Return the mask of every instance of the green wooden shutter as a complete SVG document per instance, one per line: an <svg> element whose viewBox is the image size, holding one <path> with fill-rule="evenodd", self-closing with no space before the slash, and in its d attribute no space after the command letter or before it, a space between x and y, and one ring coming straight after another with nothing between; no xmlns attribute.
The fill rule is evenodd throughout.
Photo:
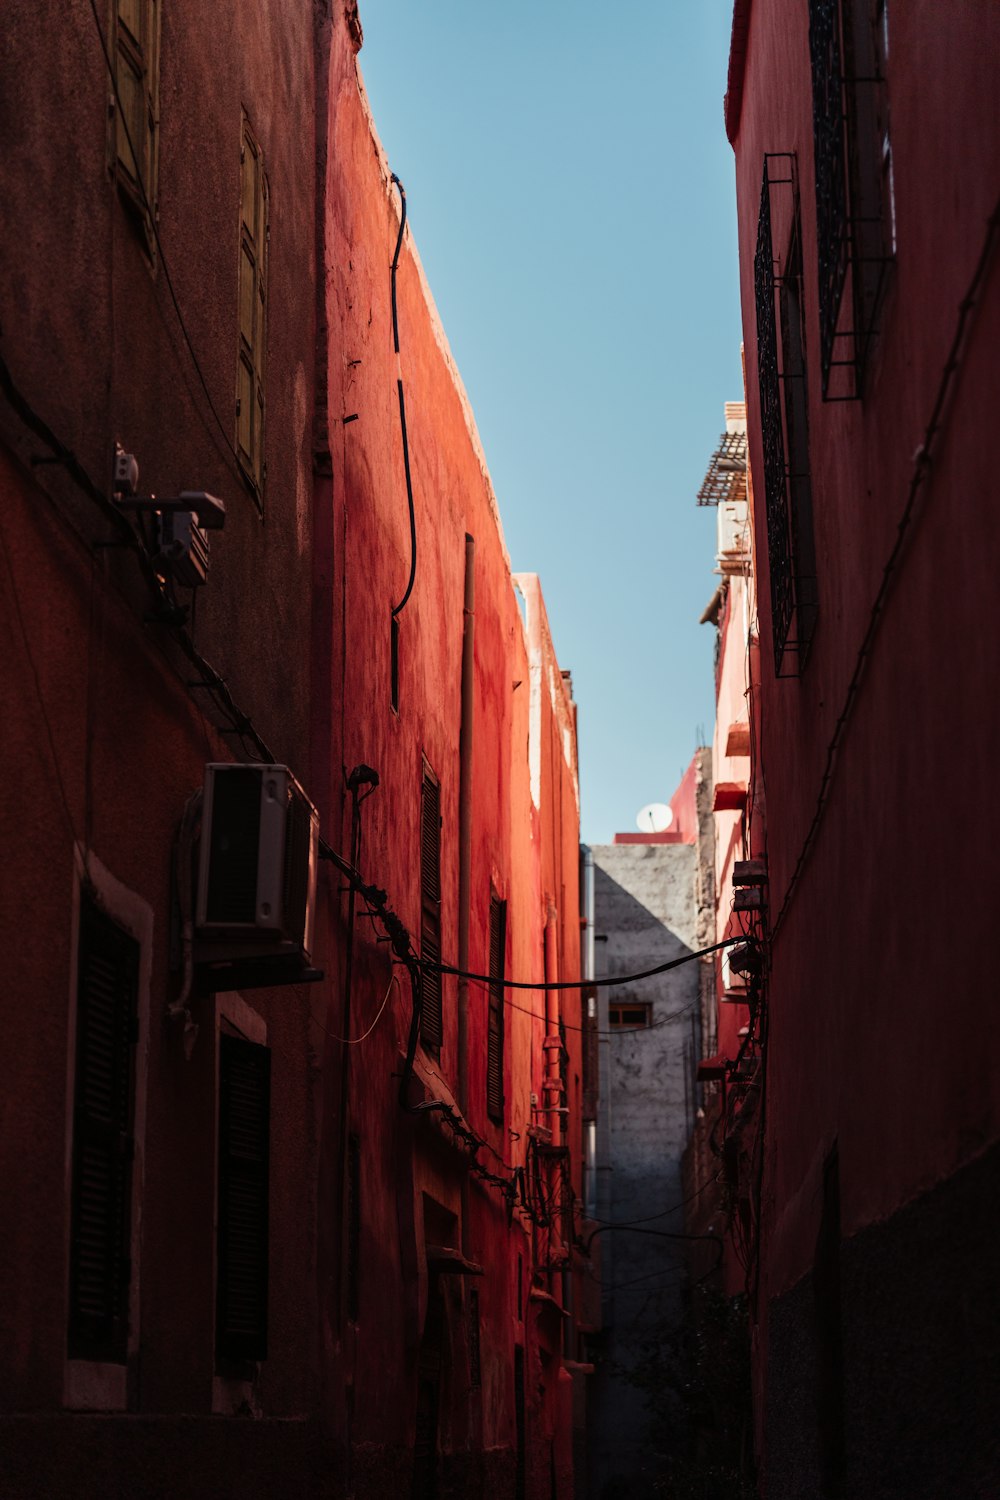
<svg viewBox="0 0 1000 1500"><path fill-rule="evenodd" d="M494 894L490 898L490 939L489 972L491 981L489 989L486 1088L487 1111L490 1119L502 1124L504 1111L503 1077L504 1025L504 988L507 904Z"/></svg>
<svg viewBox="0 0 1000 1500"><path fill-rule="evenodd" d="M421 810L421 958L432 963L440 963L440 916L441 894L440 863L440 787L430 771L425 768L422 787ZM421 1036L423 1041L434 1048L440 1048L443 1039L442 986L440 973L423 970L422 975L422 999Z"/></svg>
<svg viewBox="0 0 1000 1500"><path fill-rule="evenodd" d="M218 1207L217 1252L216 1347L218 1357L232 1360L265 1359L267 1352L269 1118L270 1110L270 1053L267 1048L224 1033L219 1037Z"/></svg>
<svg viewBox="0 0 1000 1500"><path fill-rule="evenodd" d="M139 944L105 914L87 894L81 896L78 968L69 1289L68 1356L123 1364L127 1353L134 1112Z"/></svg>

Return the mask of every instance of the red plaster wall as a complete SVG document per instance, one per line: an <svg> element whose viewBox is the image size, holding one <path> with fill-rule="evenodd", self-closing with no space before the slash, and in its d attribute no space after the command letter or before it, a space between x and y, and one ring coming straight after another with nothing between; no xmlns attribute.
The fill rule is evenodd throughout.
<svg viewBox="0 0 1000 1500"><path fill-rule="evenodd" d="M468 1279L447 1277L440 1443L445 1481L464 1494L510 1494L515 1462L513 1347L526 1350L528 1495L570 1494L569 1419L559 1308L581 1174L579 1033L566 1032L566 1172L551 1230L473 1176L440 1115L404 1113L398 1097L412 1010L409 987L359 908L354 941L350 1033L358 1037L386 1009L363 1046L345 1046L347 900L327 865L320 872L316 955L325 983L243 995L266 1023L272 1055L270 1348L252 1395L261 1410L253 1441L232 1441L233 1424L213 1415L214 1093L211 1001L195 1002L200 1031L189 1062L165 1011L179 984L170 967L170 852L180 816L208 761L244 756L150 609L131 554L102 547L109 525L64 465L32 466L45 444L29 423L34 410L106 495L114 440L139 455L142 489L208 488L228 504L191 634L277 757L289 763L320 808L323 836L346 853L352 835L344 772L365 761L382 780L362 810L361 867L416 935L420 909L418 840L422 756L442 782L442 956L457 956L459 739L465 533L476 539L470 967L487 971L490 887L508 902L507 974L542 981L548 912L554 907L554 970L568 982L580 975L575 705L558 666L536 580L522 580L519 605L479 439L408 234L399 267L400 373L406 387L418 546L415 590L400 617L400 712L389 705L390 608L404 592L411 555L389 313L389 266L399 211L358 80L351 18L242 6L220 48L215 18L163 14L159 228L166 264L151 265L105 168L106 73L88 5L69 6L59 37L15 5L0 74L1 184L13 233L1 236L3 355L13 383L0 401L0 609L9 646L0 661L11 767L0 812L5 857L8 1019L0 1161L5 1200L21 1207L0 1247L4 1368L0 1378L0 1439L17 1475L12 1494L106 1494L109 1471L153 1494L270 1494L282 1465L304 1495L340 1485L360 1497L407 1492L412 1469L419 1351L428 1297L426 1244L448 1242L479 1266L482 1389L470 1390ZM62 1416L66 1312L66 1121L74 840L153 911L141 1275L141 1340L127 1444L116 1420ZM240 106L260 139L270 184L267 482L263 522L235 472L226 434L235 421ZM485 1139L478 1159L504 1177L525 1164L547 1028L543 993L514 991L507 1012L504 1123L485 1112L486 989L469 983L467 1122ZM359 1318L346 1318L341 1112L361 1141ZM446 977L441 1058L419 1051L407 1099L454 1099L458 1087L456 981ZM578 991L559 1000L568 1027L579 1026ZM173 307L167 268L199 366L193 364Z"/></svg>
<svg viewBox="0 0 1000 1500"><path fill-rule="evenodd" d="M822 1161L836 1139L839 1147L842 1234L846 1241L968 1164L1000 1135L1000 1094L990 1048L978 1045L984 950L995 925L990 880L996 843L994 822L997 638L982 605L994 592L997 555L983 503L994 487L989 435L994 419L1000 297L995 260L974 313L948 409L838 759L817 839L774 941L769 988L768 1138L761 1304L792 1287L812 1265L817 1240ZM889 93L899 247L863 401L820 402L816 224L807 7L756 0L750 22L740 114L734 128L751 462L756 478L755 550L760 583L761 677L759 709L766 778L772 922L781 908L817 801L826 754L901 514L965 294L995 209L1000 150L994 99L1000 16L990 4L890 5ZM820 599L812 656L798 680L774 681L758 392L753 263L764 152L796 152L802 214L811 466Z"/></svg>
<svg viewBox="0 0 1000 1500"><path fill-rule="evenodd" d="M4 1359L0 1395L3 1423L2 1445L25 1494L106 1494L98 1456L109 1453L115 1422L73 1418L92 1459L86 1464L60 1439L66 1335L68 1205L66 1151L75 841L153 910L141 1252L141 1358L133 1371L132 1411L188 1419L151 1425L140 1460L171 1493L187 1493L190 1455L200 1450L202 1482L219 1494L248 1491L250 1461L203 1437L213 1424L215 1089L211 1000L195 1003L200 1032L190 1062L164 1012L179 983L169 967L171 852L179 818L208 761L243 753L202 714L209 701L189 688L194 672L147 617L151 603L130 552L99 547L112 531L64 465L34 464L48 449L22 418L30 407L108 496L115 440L137 454L144 493L206 488L227 502L226 530L213 534L211 569L191 633L276 753L308 780L310 689L311 431L314 319L314 188L312 143L314 42L311 17L291 4L240 6L220 48L217 17L164 9L160 56L159 233L164 253L152 264L107 172L108 77L89 5L72 3L47 27L23 4L8 8L0 82L5 231L0 238L2 356L26 409L0 396L0 607L5 643L0 669L11 768L0 805L9 1035L3 1065L0 1179L16 1225L0 1247ZM313 993L249 991L245 998L265 1020L273 1058L271 1304L272 1349L256 1388L268 1436L281 1451L280 1419L317 1411L318 1377L310 1224L314 1211L316 1104L310 1070ZM271 189L266 497L262 523L227 447L235 428L241 107L247 110L263 151ZM173 307L168 273L209 394L203 390Z"/></svg>
<svg viewBox="0 0 1000 1500"><path fill-rule="evenodd" d="M536 584L528 590L527 625L522 621L488 473L465 396L407 230L398 271L399 361L392 350L389 267L399 225L399 202L360 90L351 38L338 27L333 37L325 242L333 513L327 552L316 552L317 579L333 578L331 648L318 670L329 674L329 779L319 793L335 835L346 846L350 821L342 770L363 761L379 770L380 788L363 806L363 874L383 887L415 938L420 927L420 786L425 756L441 785L442 951L446 963L458 958L459 760L465 535L475 539L475 636L470 967L488 971L490 887L508 903L507 971L522 980L544 977L543 932L549 902L558 908L561 975L579 975L578 821L574 710L558 669ZM348 1325L336 1300L336 1140L325 1124L326 1176L321 1184L321 1282L331 1290L321 1306L332 1422L352 1450L358 1493L380 1494L392 1474L406 1474L413 1444L418 1361L429 1292L424 1250L441 1209L454 1215L454 1244L486 1271L482 1282L450 1283L448 1348L439 1429L442 1464L454 1483L483 1485L482 1494L503 1493L514 1463L513 1344L526 1346L531 1494L549 1481L549 1450L565 1419L555 1413L560 1337L540 1385L540 1339L529 1291L548 1239L465 1169L448 1128L401 1112L396 1099L411 1017L410 987L404 976L374 1034L350 1059L348 1120L362 1142L362 1269L359 1324ZM491 1123L485 1109L487 993L475 980L469 985L467 1121L487 1142L479 1159L503 1174L526 1160L532 1093L539 1093L545 1002L535 991L512 992L506 1011L505 1122ZM412 1097L459 1099L457 981L444 978L444 1039L439 1058L418 1045ZM364 921L356 931L352 990L353 1032L371 1021L389 983L387 954ZM390 703L390 616L407 587L410 541L396 381L404 382L417 541L414 590L399 616L399 713ZM468 1391L467 1292L475 1284L480 1292L482 1391ZM327 1044L328 1112L340 1104L334 1064L342 1031L343 993L332 992ZM570 1042L572 1171L580 1187L579 1046ZM532 710L533 652L554 675L558 690ZM343 934L344 906L330 889L330 921ZM569 737L569 762L549 744L565 730ZM531 782L529 742L536 745L541 773ZM521 1256L521 1317L517 1305L517 1256ZM578 1017L579 1000L571 991L565 1008Z"/></svg>

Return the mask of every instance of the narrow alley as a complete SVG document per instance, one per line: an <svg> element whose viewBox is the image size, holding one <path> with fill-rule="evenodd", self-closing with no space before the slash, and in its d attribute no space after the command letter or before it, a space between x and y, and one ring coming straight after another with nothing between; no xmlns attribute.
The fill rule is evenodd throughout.
<svg viewBox="0 0 1000 1500"><path fill-rule="evenodd" d="M726 94L708 99L734 240L727 366L698 365L702 290L663 270L678 246L619 232L612 274L656 304L690 304L690 348L608 300L581 260L630 181L640 218L665 184L591 167L587 200L558 225L559 288L546 272L537 183L450 182L450 199L487 195L510 286L470 263L479 303L511 295L532 347L518 347L516 383L489 346L467 391L455 351L471 329L418 251L420 212L452 234L415 145L416 181L380 138L375 98L389 76L383 29L367 92L364 24L387 26L377 0L244 0L240 6L73 0L47 15L9 0L0 55L0 675L9 769L0 810L7 966L0 1179L8 1229L0 1241L0 1497L32 1500L996 1500L1000 1487L1000 1074L981 1026L997 825L993 756L1000 643L988 620L999 549L987 515L1000 334L1000 6L977 0L714 0L686 18L629 0L619 35L593 3L484 15L431 0L408 23L458 54L472 92L445 99L412 60L426 118L447 134L476 91L509 112L512 161L524 102L489 57L511 45L551 104L551 138L530 146L545 193L575 152L566 91L607 67L604 96L584 107L611 140L622 51L680 54L697 31ZM694 481L679 454L689 418L631 352L652 337L664 380L698 387ZM577 427L548 431L530 380L554 346ZM650 452L654 532L609 388L623 387ZM667 192L670 239L697 261L700 206ZM652 102L660 161L688 152L665 84ZM530 446L537 431L567 454L557 493ZM602 324L623 353L573 385ZM697 687L665 691L651 664L679 660ZM682 730L684 765L663 739L652 703Z"/></svg>

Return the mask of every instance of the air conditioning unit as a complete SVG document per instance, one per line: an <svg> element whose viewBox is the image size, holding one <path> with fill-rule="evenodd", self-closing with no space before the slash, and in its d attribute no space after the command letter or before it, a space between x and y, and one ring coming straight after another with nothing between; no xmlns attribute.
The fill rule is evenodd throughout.
<svg viewBox="0 0 1000 1500"><path fill-rule="evenodd" d="M207 583L210 555L209 533L198 524L193 512L180 510L165 510L157 513L156 522L158 549L153 559L155 567L173 576L182 586L194 588Z"/></svg>
<svg viewBox="0 0 1000 1500"><path fill-rule="evenodd" d="M276 953L309 960L312 944L319 828L319 815L288 768L281 765L217 763L206 765L195 923L201 943L220 955L227 950L248 958Z"/></svg>
<svg viewBox="0 0 1000 1500"><path fill-rule="evenodd" d="M717 516L717 561L722 575L741 574L746 572L749 556L748 504L745 496L734 500L726 500L718 505Z"/></svg>
<svg viewBox="0 0 1000 1500"><path fill-rule="evenodd" d="M741 994L746 991L746 979L744 974L733 969L731 965L731 951L728 947L721 950L720 960L722 987L725 994L737 992Z"/></svg>

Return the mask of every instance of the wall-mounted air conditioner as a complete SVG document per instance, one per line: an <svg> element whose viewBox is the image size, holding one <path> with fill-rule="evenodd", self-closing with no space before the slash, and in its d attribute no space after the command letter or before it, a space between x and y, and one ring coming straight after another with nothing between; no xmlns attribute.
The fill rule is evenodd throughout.
<svg viewBox="0 0 1000 1500"><path fill-rule="evenodd" d="M730 951L728 947L721 950L720 962L722 987L725 994L736 993L742 995L746 989L746 976L732 968L730 958Z"/></svg>
<svg viewBox="0 0 1000 1500"><path fill-rule="evenodd" d="M200 937L217 949L220 943L245 955L275 953L296 954L307 960L311 956L319 829L318 814L289 769L282 765L214 763L206 765L195 922Z"/></svg>
<svg viewBox="0 0 1000 1500"><path fill-rule="evenodd" d="M748 503L745 494L739 498L720 502L717 511L717 560L722 575L742 574L746 572L749 556Z"/></svg>

